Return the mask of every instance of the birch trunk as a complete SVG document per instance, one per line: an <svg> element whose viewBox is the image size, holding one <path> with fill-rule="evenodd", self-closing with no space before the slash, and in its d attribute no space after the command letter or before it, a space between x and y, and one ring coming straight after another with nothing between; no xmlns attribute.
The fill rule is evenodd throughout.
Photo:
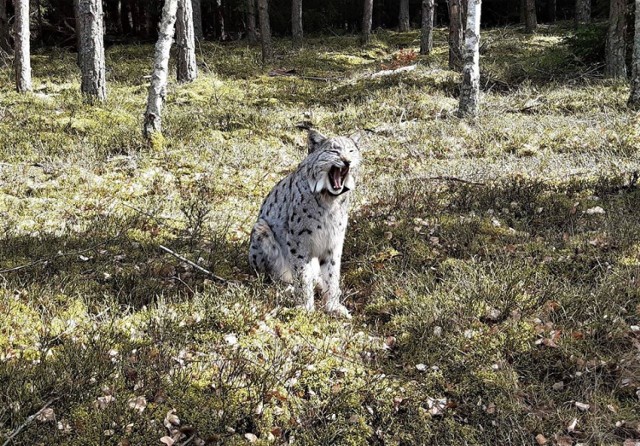
<svg viewBox="0 0 640 446"><path fill-rule="evenodd" d="M458 72L462 67L462 44L463 36L462 13L461 0L449 0L449 15L450 19L449 28L449 68Z"/></svg>
<svg viewBox="0 0 640 446"><path fill-rule="evenodd" d="M178 0L178 6L176 18L176 34L177 56L177 80L182 83L191 82L195 80L197 76L197 68L195 50L195 38L192 5L191 0Z"/></svg>
<svg viewBox="0 0 640 446"><path fill-rule="evenodd" d="M364 6L363 15L361 36L361 40L362 44L366 45L370 42L370 38L372 26L373 2L373 0L364 0Z"/></svg>
<svg viewBox="0 0 640 446"><path fill-rule="evenodd" d="M625 43L626 21L626 0L610 0L609 24L606 42L605 61L605 76L611 78L625 78L627 74L625 59L625 55L626 47Z"/></svg>
<svg viewBox="0 0 640 446"><path fill-rule="evenodd" d="M204 37L203 32L202 15L201 0L192 0L192 5L193 15L192 13L193 21L193 26L195 39L199 41L203 40Z"/></svg>
<svg viewBox="0 0 640 446"><path fill-rule="evenodd" d="M410 30L410 25L409 4L409 0L400 0L399 17L399 32L406 32Z"/></svg>
<svg viewBox="0 0 640 446"><path fill-rule="evenodd" d="M14 64L16 80L16 87L18 92L32 91L31 76L30 53L29 5L29 0L14 0L15 15L14 30L14 40L15 50Z"/></svg>
<svg viewBox="0 0 640 446"><path fill-rule="evenodd" d="M292 0L292 9L291 13L292 27L292 34L293 38L294 46L298 47L302 47L303 32L302 9L302 0Z"/></svg>
<svg viewBox="0 0 640 446"><path fill-rule="evenodd" d="M536 0L525 0L525 33L533 33L537 28Z"/></svg>
<svg viewBox="0 0 640 446"><path fill-rule="evenodd" d="M434 12L435 8L434 0L422 0L421 36L420 54L427 55L431 52L433 45Z"/></svg>
<svg viewBox="0 0 640 446"><path fill-rule="evenodd" d="M259 16L262 48L262 59L263 63L271 61L273 57L273 50L271 38L270 22L268 8L268 0L257 0Z"/></svg>
<svg viewBox="0 0 640 446"><path fill-rule="evenodd" d="M10 43L10 32L8 18L6 9L7 1L9 0L0 0L0 58L4 52L8 54L12 52L12 49Z"/></svg>
<svg viewBox="0 0 640 446"><path fill-rule="evenodd" d="M480 71L479 66L480 17L481 15L481 0L468 0L468 4L467 21L465 33L463 77L461 91L458 114L462 117L476 117L478 112Z"/></svg>
<svg viewBox="0 0 640 446"><path fill-rule="evenodd" d="M168 66L170 51L173 39L177 10L177 0L166 0L163 7L158 39L155 46L154 65L145 114L143 129L144 136L150 139L154 133L161 133L162 128L161 123L161 115L166 96L166 92L168 72Z"/></svg>
<svg viewBox="0 0 640 446"><path fill-rule="evenodd" d="M591 22L591 0L576 0L576 4L575 8L576 10L575 16L576 24L585 24Z"/></svg>
<svg viewBox="0 0 640 446"><path fill-rule="evenodd" d="M632 73L630 96L628 102L629 107L637 110L640 109L640 0L635 0L635 30L633 46Z"/></svg>
<svg viewBox="0 0 640 446"><path fill-rule="evenodd" d="M78 0L78 16L79 22L76 27L79 37L79 57L81 73L81 91L88 102L103 101L107 98L106 84L103 21L102 0Z"/></svg>
<svg viewBox="0 0 640 446"><path fill-rule="evenodd" d="M253 44L257 42L256 21L255 0L246 0L247 16L247 26L246 24L247 38L249 43Z"/></svg>

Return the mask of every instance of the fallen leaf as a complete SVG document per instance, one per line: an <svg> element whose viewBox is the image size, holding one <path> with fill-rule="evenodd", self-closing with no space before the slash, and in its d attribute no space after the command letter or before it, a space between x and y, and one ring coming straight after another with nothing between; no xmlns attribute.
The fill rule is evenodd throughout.
<svg viewBox="0 0 640 446"><path fill-rule="evenodd" d="M547 438L542 434L537 434L539 435L536 435L535 439L538 444L538 445L542 446L547 444L548 442Z"/></svg>
<svg viewBox="0 0 640 446"><path fill-rule="evenodd" d="M599 214L604 214L605 212L603 208L599 206L595 206L595 207L587 209L586 212L586 214L590 215Z"/></svg>
<svg viewBox="0 0 640 446"><path fill-rule="evenodd" d="M174 440L171 437L167 436L162 436L164 437L160 438L160 442L168 446L172 446L174 444Z"/></svg>
<svg viewBox="0 0 640 446"><path fill-rule="evenodd" d="M567 426L567 431L570 433L575 432L578 421L577 417L576 419L575 417L572 422Z"/></svg>
<svg viewBox="0 0 640 446"><path fill-rule="evenodd" d="M555 435L556 446L571 446L573 445L573 441L572 437L568 436L561 436Z"/></svg>
<svg viewBox="0 0 640 446"><path fill-rule="evenodd" d="M586 411L589 410L590 406L589 404L578 402L576 400L575 405L578 409L582 411Z"/></svg>
<svg viewBox="0 0 640 446"><path fill-rule="evenodd" d="M257 436L252 433L247 433L243 436L251 443L255 443L258 439Z"/></svg>
<svg viewBox="0 0 640 446"><path fill-rule="evenodd" d="M561 381L554 383L552 386L553 390L558 391L559 391L563 390L564 386L564 382L562 381Z"/></svg>
<svg viewBox="0 0 640 446"><path fill-rule="evenodd" d="M137 396L139 397L132 398L128 400L128 404L129 408L139 411L141 413L145 410L147 403L147 399L143 396Z"/></svg>
<svg viewBox="0 0 640 446"><path fill-rule="evenodd" d="M420 363L415 366L418 371L422 371L422 372L427 370L427 365Z"/></svg>
<svg viewBox="0 0 640 446"><path fill-rule="evenodd" d="M40 412L36 418L38 421L45 422L54 421L55 419L55 413L53 408L46 408Z"/></svg>

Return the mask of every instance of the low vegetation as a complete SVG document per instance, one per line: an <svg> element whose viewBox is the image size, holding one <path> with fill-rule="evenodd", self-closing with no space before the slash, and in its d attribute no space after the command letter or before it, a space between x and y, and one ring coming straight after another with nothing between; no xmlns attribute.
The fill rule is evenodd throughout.
<svg viewBox="0 0 640 446"><path fill-rule="evenodd" d="M308 39L303 50L292 50L289 40L276 41L276 64L262 67L258 48L239 43L204 43L199 47L200 77L190 85L170 84L162 137L149 146L142 139L141 125L152 55L151 46L114 46L107 50L109 100L103 105L83 105L74 53L49 49L33 56L34 94L13 93L9 64L0 69L0 377L0 435L14 444L118 445L151 444L447 445L508 444L590 445L635 444L640 441L640 196L637 185L640 121L625 107L628 85L599 79L598 70L574 52L569 30L560 25L527 37L517 28L486 30L482 50L482 110L476 123L456 118L459 75L446 69L446 30L437 30L435 52L428 57L407 54L419 45L418 33L379 32L370 46L361 50L355 37ZM353 321L299 311L284 288L251 276L246 259L248 235L264 195L305 156L305 135L295 125L306 120L330 135L364 130L365 174L359 183L345 247L343 289ZM414 71L372 78L371 73L405 63L418 63ZM217 279L164 252L161 244L215 273Z"/></svg>

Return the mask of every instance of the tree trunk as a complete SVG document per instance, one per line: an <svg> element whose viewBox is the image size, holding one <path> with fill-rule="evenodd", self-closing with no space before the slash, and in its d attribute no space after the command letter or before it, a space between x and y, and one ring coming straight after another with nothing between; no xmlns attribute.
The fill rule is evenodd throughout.
<svg viewBox="0 0 640 446"><path fill-rule="evenodd" d="M421 31L420 54L427 55L431 52L433 45L434 12L435 8L434 0L422 0L422 8Z"/></svg>
<svg viewBox="0 0 640 446"><path fill-rule="evenodd" d="M195 80L197 76L197 69L195 51L195 40L192 5L191 0L178 0L178 6L176 18L176 34L177 56L177 78L178 82L191 82Z"/></svg>
<svg viewBox="0 0 640 446"><path fill-rule="evenodd" d="M626 0L611 0L610 4L609 23L608 32L606 41L605 62L605 76L611 78L625 78L627 74L625 60L625 55L626 47L625 43L626 21Z"/></svg>
<svg viewBox="0 0 640 446"><path fill-rule="evenodd" d="M29 7L29 0L14 0L15 15L14 30L14 40L15 50L14 64L16 80L16 87L18 92L32 91L31 76L30 51Z"/></svg>
<svg viewBox="0 0 640 446"><path fill-rule="evenodd" d="M121 27L123 34L127 35L131 33L132 29L130 14L130 0L121 0L121 8L120 13Z"/></svg>
<svg viewBox="0 0 640 446"><path fill-rule="evenodd" d="M87 101L92 103L96 100L103 101L106 99L106 86L103 21L102 0L79 0L78 5L78 17L79 21L76 27L79 37L80 68L82 73L81 86L81 90Z"/></svg>
<svg viewBox="0 0 640 446"><path fill-rule="evenodd" d="M400 0L399 17L399 32L406 32L410 30L410 25L409 4L409 0Z"/></svg>
<svg viewBox="0 0 640 446"><path fill-rule="evenodd" d="M224 8L223 7L222 0L216 0L216 10L217 14L218 24L220 31L219 39L224 42L228 37L226 33L225 20Z"/></svg>
<svg viewBox="0 0 640 446"><path fill-rule="evenodd" d="M631 87L630 96L628 102L628 106L636 110L640 109L640 0L635 0L635 29L633 47L632 72Z"/></svg>
<svg viewBox="0 0 640 446"><path fill-rule="evenodd" d="M462 52L463 30L462 13L461 0L449 0L449 16L450 20L449 27L449 68L456 71L462 70Z"/></svg>
<svg viewBox="0 0 640 446"><path fill-rule="evenodd" d="M8 54L12 52L12 49L10 41L10 34L9 23L6 9L6 5L8 0L0 0L0 59L3 52Z"/></svg>
<svg viewBox="0 0 640 446"><path fill-rule="evenodd" d="M370 39L371 32L372 26L373 4L373 0L364 0L364 7L362 25L361 38L361 42L365 45L369 43Z"/></svg>
<svg viewBox="0 0 640 446"><path fill-rule="evenodd" d="M292 0L292 9L291 13L292 29L292 34L293 38L294 46L298 47L302 47L303 32L302 9L302 0Z"/></svg>
<svg viewBox="0 0 640 446"><path fill-rule="evenodd" d="M549 0L548 4L548 8L549 22L551 23L555 23L557 19L557 1L555 0Z"/></svg>
<svg viewBox="0 0 640 446"><path fill-rule="evenodd" d="M459 106L458 115L462 117L476 117L478 112L480 71L479 66L480 17L481 13L481 0L468 0L468 8L467 21L465 33L463 78L462 82Z"/></svg>
<svg viewBox="0 0 640 446"><path fill-rule="evenodd" d="M273 56L273 50L271 38L270 22L268 8L268 0L257 0L259 16L262 47L262 60L264 64L272 60Z"/></svg>
<svg viewBox="0 0 640 446"><path fill-rule="evenodd" d="M536 0L525 0L526 5L525 16L525 33L533 33L537 28L536 2Z"/></svg>
<svg viewBox="0 0 640 446"><path fill-rule="evenodd" d="M247 16L247 26L246 24L247 38L249 43L253 44L257 42L256 21L255 0L246 0Z"/></svg>
<svg viewBox="0 0 640 446"><path fill-rule="evenodd" d="M121 8L119 1L109 1L105 3L106 9L105 13L106 17L104 22L107 27L106 33L112 32L118 35L122 33L122 21L120 17Z"/></svg>
<svg viewBox="0 0 640 446"><path fill-rule="evenodd" d="M519 5L519 10L520 24L525 25L526 23L526 0L520 0Z"/></svg>
<svg viewBox="0 0 640 446"><path fill-rule="evenodd" d="M200 41L204 39L203 31L202 14L201 0L192 0L193 18L193 23L194 35L196 40Z"/></svg>
<svg viewBox="0 0 640 446"><path fill-rule="evenodd" d="M168 66L170 51L173 39L177 10L177 0L165 0L163 9L158 38L155 46L154 65L145 114L143 129L144 136L150 139L154 133L161 133L162 128L161 123L161 115L166 96L166 92L168 72Z"/></svg>
<svg viewBox="0 0 640 446"><path fill-rule="evenodd" d="M576 25L590 23L591 19L591 0L576 0L575 7L576 11L575 16Z"/></svg>

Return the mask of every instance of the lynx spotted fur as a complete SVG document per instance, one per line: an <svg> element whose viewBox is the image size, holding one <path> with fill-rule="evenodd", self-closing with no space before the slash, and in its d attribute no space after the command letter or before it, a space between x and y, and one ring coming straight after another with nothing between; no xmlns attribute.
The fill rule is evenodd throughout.
<svg viewBox="0 0 640 446"><path fill-rule="evenodd" d="M314 311L314 300L316 288L320 291L325 311L350 318L347 308L340 303L341 291L339 287L341 258L348 217L348 209L351 192L355 186L355 180L361 160L356 137L340 137L328 138L312 129L309 133L309 153L296 170L278 183L271 191L263 202L258 219L252 230L249 255L250 266L258 273L264 273L277 280L293 283L296 294L302 301L302 305L309 311Z"/></svg>

